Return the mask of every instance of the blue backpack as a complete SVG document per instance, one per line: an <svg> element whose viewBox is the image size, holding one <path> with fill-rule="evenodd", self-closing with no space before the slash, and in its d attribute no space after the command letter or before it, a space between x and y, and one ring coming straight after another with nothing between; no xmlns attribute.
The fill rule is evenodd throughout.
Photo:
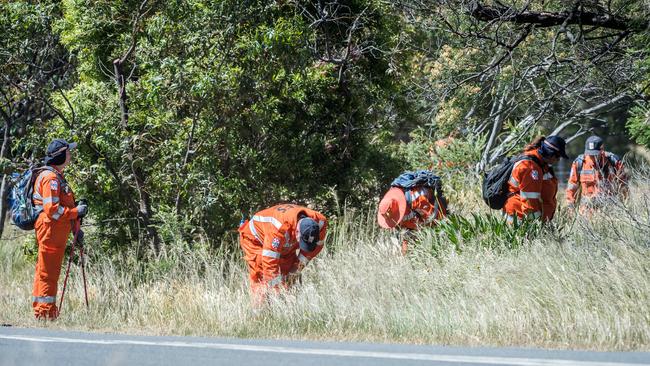
<svg viewBox="0 0 650 366"><path fill-rule="evenodd" d="M30 168L19 176L9 195L9 201L11 213L11 220L14 225L23 230L33 230L35 222L42 211L42 207L33 205L33 191L35 181L39 174L45 170L53 170L52 168L45 166L43 167Z"/></svg>
<svg viewBox="0 0 650 366"><path fill-rule="evenodd" d="M418 186L424 186L432 188L436 192L440 191L442 187L441 181L439 177L432 172L428 170L420 170L416 171L408 171L403 173L394 180L391 184L392 187L398 187L408 189Z"/></svg>
<svg viewBox="0 0 650 366"><path fill-rule="evenodd" d="M431 188L435 199L435 206L441 205L446 212L448 208L447 201L443 194L442 187L442 183L440 177L436 176L432 171L426 170L419 170L417 171L408 171L403 173L399 176L391 183L391 187L396 187L404 189L407 201L410 206L412 198L408 190L409 190L415 187L426 187Z"/></svg>

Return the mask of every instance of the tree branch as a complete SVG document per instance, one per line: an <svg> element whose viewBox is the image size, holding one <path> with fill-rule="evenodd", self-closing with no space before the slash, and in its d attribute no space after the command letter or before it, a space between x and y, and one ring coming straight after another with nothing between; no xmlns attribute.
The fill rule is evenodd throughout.
<svg viewBox="0 0 650 366"><path fill-rule="evenodd" d="M539 27L545 27L558 26L566 23L567 25L596 26L625 31L640 32L646 30L650 26L650 22L646 20L633 20L609 14L578 10L574 12L566 12L524 11L518 12L514 9L510 7L500 6L486 6L475 0L470 7L470 14L475 18L481 21L495 21L510 22L524 24L533 24Z"/></svg>
<svg viewBox="0 0 650 366"><path fill-rule="evenodd" d="M629 97L629 93L622 93L597 105L584 109L579 112L575 114L569 119L558 126L554 130L550 135L556 135L563 131L564 129L573 124L579 119L599 114L604 110L609 111L613 106L617 106L622 100Z"/></svg>

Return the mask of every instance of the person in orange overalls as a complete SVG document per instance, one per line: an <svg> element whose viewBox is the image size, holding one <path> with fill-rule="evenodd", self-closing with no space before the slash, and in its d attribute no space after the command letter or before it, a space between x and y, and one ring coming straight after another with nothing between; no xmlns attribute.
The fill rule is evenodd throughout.
<svg viewBox="0 0 650 366"><path fill-rule="evenodd" d="M36 238L38 245L38 254L33 287L33 305L34 314L37 319L56 319L58 315L58 309L56 303L57 287L66 245L69 235L75 226L77 219L84 217L87 213L88 209L85 204L76 205L74 195L63 175L64 170L71 160L71 150L76 147L76 143L69 143L60 139L55 139L48 145L45 166L35 179L33 194L33 202L37 210L42 210L35 223ZM83 232L79 231L77 238L80 243L83 239Z"/></svg>
<svg viewBox="0 0 650 366"><path fill-rule="evenodd" d="M408 236L421 227L433 225L447 215L447 202L444 196L435 192L433 188L425 186L417 186L410 188L403 188L394 186L389 189L380 202L377 215L377 219L379 224L382 228L391 229L399 228L406 229L407 237L402 239L402 254L406 254L408 243Z"/></svg>
<svg viewBox="0 0 650 366"><path fill-rule="evenodd" d="M257 213L249 220L244 221L239 228L239 241L244 253L244 258L248 265L250 284L254 302L254 306L259 307L265 301L267 293L270 289L277 291L281 288L286 288L292 285L298 277L303 268L322 250L327 228L327 221L324 215L308 208L292 204L281 204L263 210Z"/></svg>
<svg viewBox="0 0 650 366"><path fill-rule="evenodd" d="M551 166L562 158L568 158L565 151L566 143L564 139L558 136L550 136L548 137L539 137L524 148L523 154L531 159L517 161L514 166L508 184L509 196L504 206L504 213L508 222L512 223L523 218L534 218L549 222L554 216L557 204L556 196L558 189L558 181Z"/></svg>
<svg viewBox="0 0 650 366"><path fill-rule="evenodd" d="M607 200L617 197L626 198L628 191L628 179L622 160L615 154L605 151L603 139L595 135L589 137L586 141L584 154L579 155L572 164L566 191L566 200L570 208L575 207L576 201L580 201L580 212L585 213L602 206Z"/></svg>

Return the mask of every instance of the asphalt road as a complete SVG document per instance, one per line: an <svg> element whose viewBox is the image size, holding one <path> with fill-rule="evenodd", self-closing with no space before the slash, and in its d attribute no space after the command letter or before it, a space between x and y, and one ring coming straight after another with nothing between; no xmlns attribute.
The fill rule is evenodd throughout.
<svg viewBox="0 0 650 366"><path fill-rule="evenodd" d="M402 345L260 340L184 337L159 337L54 331L46 329L26 329L0 326L0 365L156 365L226 365L265 366L276 365L307 366L329 365L336 366L359 365L448 365L452 366L469 365L558 366L631 366L650 365L650 353L632 352L627 353L567 351L552 351L531 349L497 348L470 348Z"/></svg>

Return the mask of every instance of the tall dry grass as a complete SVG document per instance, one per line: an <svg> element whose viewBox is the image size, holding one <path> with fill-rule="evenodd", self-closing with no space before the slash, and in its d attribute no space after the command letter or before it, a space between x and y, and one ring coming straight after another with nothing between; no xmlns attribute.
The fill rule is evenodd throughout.
<svg viewBox="0 0 650 366"><path fill-rule="evenodd" d="M302 285L274 299L262 311L253 311L250 306L244 265L237 252L226 248L215 254L196 244L192 250L183 243L169 244L162 260L147 263L137 262L132 254L110 257L94 253L88 266L91 307L87 310L83 304L83 291L79 269L74 267L61 318L55 322L38 322L31 318L30 301L33 265L19 250L20 242L4 243L0 248L0 322L23 326L154 334L316 339L478 345L497 345L616 350L649 350L650 340L650 192L646 183L636 186L626 204L614 204L590 218L572 218L562 211L552 227L508 228L483 207L476 192L459 193L453 207L467 219L446 222L437 228L420 232L406 257L400 255L392 235L376 228L374 214L346 210L332 225L324 253L305 269Z"/></svg>

